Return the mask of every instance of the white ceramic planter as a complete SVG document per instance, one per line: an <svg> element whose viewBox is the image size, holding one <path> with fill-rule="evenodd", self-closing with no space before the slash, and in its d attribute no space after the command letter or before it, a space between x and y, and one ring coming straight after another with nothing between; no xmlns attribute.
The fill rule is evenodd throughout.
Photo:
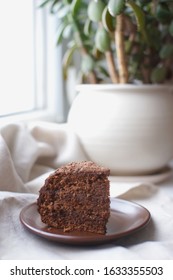
<svg viewBox="0 0 173 280"><path fill-rule="evenodd" d="M76 132L89 159L102 165L110 168L112 174L123 175L130 175L149 174L160 170L167 165L173 157L173 90L171 86L129 85L80 85L76 87L79 93L75 99L70 110L68 118L68 122L72 129Z"/></svg>

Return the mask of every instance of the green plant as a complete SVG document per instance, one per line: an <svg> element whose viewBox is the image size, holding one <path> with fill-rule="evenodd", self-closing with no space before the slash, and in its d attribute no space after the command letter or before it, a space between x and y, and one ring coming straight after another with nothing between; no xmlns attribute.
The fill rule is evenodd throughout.
<svg viewBox="0 0 173 280"><path fill-rule="evenodd" d="M68 38L68 47L63 60L64 75L66 78L68 68L72 61L74 53L78 51L81 57L81 63L79 72L82 73L82 81L85 82L97 83L110 80L114 83L132 83L135 81L140 81L144 83L162 83L173 78L173 1L165 0L155 0L151 1L145 0L93 0L89 1L81 0L46 0L40 6L49 5L51 14L52 13L59 18L59 24L57 32L57 44L61 44L64 38Z"/></svg>

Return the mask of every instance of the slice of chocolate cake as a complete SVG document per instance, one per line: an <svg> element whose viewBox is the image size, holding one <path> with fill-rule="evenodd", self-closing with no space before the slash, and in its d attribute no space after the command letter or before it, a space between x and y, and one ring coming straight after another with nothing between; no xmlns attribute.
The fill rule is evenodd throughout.
<svg viewBox="0 0 173 280"><path fill-rule="evenodd" d="M59 168L45 180L45 185L41 188L37 202L38 208L38 212L40 213L42 222L48 224L46 225L64 230L64 232L77 230L78 231L85 231L102 234L106 234L106 226L110 213L109 183L108 177L109 175L109 169L100 166L90 161L85 161L81 162L73 162Z"/></svg>

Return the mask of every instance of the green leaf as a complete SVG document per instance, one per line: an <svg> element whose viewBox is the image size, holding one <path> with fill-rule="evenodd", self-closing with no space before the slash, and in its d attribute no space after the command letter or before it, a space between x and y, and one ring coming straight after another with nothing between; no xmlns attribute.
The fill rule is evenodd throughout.
<svg viewBox="0 0 173 280"><path fill-rule="evenodd" d="M164 81L166 77L166 68L162 66L163 67L158 67L154 68L151 74L151 79L152 83L160 83L164 82Z"/></svg>
<svg viewBox="0 0 173 280"><path fill-rule="evenodd" d="M95 41L96 45L96 48L102 52L104 52L110 50L110 38L108 32L103 28L99 28L96 33Z"/></svg>
<svg viewBox="0 0 173 280"><path fill-rule="evenodd" d="M46 0L44 1L37 7L41 8L48 4L50 1L51 0Z"/></svg>
<svg viewBox="0 0 173 280"><path fill-rule="evenodd" d="M87 37L90 33L91 31L91 23L92 23L90 19L88 17L84 25L84 33Z"/></svg>
<svg viewBox="0 0 173 280"><path fill-rule="evenodd" d="M57 42L56 43L57 45L61 44L63 38L63 34L65 29L68 24L65 20L64 22L61 22L58 27L56 34Z"/></svg>
<svg viewBox="0 0 173 280"><path fill-rule="evenodd" d="M156 12L156 16L159 21L163 23L165 23L169 22L170 19L172 19L172 14L167 5L163 3L164 4L161 4L157 5Z"/></svg>
<svg viewBox="0 0 173 280"><path fill-rule="evenodd" d="M50 9L50 13L56 13L57 9L56 11L55 6L58 6L56 5L60 6L61 4L60 0L54 0L52 4Z"/></svg>
<svg viewBox="0 0 173 280"><path fill-rule="evenodd" d="M63 73L64 79L67 79L67 75L68 69L72 61L72 58L74 53L77 48L77 47L74 43L73 46L66 51L63 58Z"/></svg>
<svg viewBox="0 0 173 280"><path fill-rule="evenodd" d="M113 18L109 12L108 7L106 6L102 14L102 23L105 29L109 32L113 32L115 30L115 26L113 22Z"/></svg>
<svg viewBox="0 0 173 280"><path fill-rule="evenodd" d="M103 1L101 0L95 1L97 0L92 0L89 4L87 12L88 12L88 16L91 21L96 22L100 22L102 18L102 13L105 7L105 5Z"/></svg>
<svg viewBox="0 0 173 280"><path fill-rule="evenodd" d="M68 15L68 14L70 11L70 7L68 4L67 6L63 6L58 10L57 14L58 18L63 18Z"/></svg>
<svg viewBox="0 0 173 280"><path fill-rule="evenodd" d="M89 55L85 55L82 59L81 68L83 73L88 73L94 69L95 64L92 57Z"/></svg>
<svg viewBox="0 0 173 280"><path fill-rule="evenodd" d="M99 61L103 56L103 53L99 50L97 50L99 49L95 47L97 46L94 46L93 51L93 53L92 51L94 58L97 60L95 61Z"/></svg>
<svg viewBox="0 0 173 280"><path fill-rule="evenodd" d="M65 39L69 38L73 31L73 24L70 23L69 25L68 23L64 29L63 34L63 38L67 38Z"/></svg>
<svg viewBox="0 0 173 280"><path fill-rule="evenodd" d="M106 68L100 65L98 65L97 68L98 68L100 73L104 76L108 78L109 78L109 74Z"/></svg>
<svg viewBox="0 0 173 280"><path fill-rule="evenodd" d="M145 29L145 15L143 11L136 3L131 0L128 0L127 3L128 6L130 6L134 13L136 18L138 29L141 31Z"/></svg>
<svg viewBox="0 0 173 280"><path fill-rule="evenodd" d="M72 0L71 7L71 11L73 16L76 16L78 12L81 5L81 0Z"/></svg>
<svg viewBox="0 0 173 280"><path fill-rule="evenodd" d="M168 44L164 45L161 49L160 54L159 52L160 58L165 59L169 58L173 56L173 44Z"/></svg>
<svg viewBox="0 0 173 280"><path fill-rule="evenodd" d="M124 9L125 5L125 0L109 0L108 5L108 9L110 14L114 17L122 13Z"/></svg>

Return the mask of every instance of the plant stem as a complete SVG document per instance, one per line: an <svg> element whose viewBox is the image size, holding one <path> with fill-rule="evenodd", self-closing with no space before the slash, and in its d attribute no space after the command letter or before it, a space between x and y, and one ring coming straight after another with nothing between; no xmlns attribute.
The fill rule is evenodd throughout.
<svg viewBox="0 0 173 280"><path fill-rule="evenodd" d="M119 71L120 83L127 83L128 81L128 73L126 57L125 53L124 38L123 33L124 23L124 19L122 14L121 14L117 16L117 24L115 34L115 42L117 54L117 58L119 67Z"/></svg>
<svg viewBox="0 0 173 280"><path fill-rule="evenodd" d="M113 84L114 83L119 83L119 76L115 66L115 61L114 63L113 55L111 51L107 51L105 54L108 67L109 73Z"/></svg>
<svg viewBox="0 0 173 280"><path fill-rule="evenodd" d="M145 58L143 62L143 65L141 67L141 72L143 76L143 83L146 84L147 84L151 83L150 76L151 74L151 70L149 66L150 65L149 62L148 58Z"/></svg>
<svg viewBox="0 0 173 280"><path fill-rule="evenodd" d="M88 79L89 83L93 84L97 84L97 79L96 75L94 71L92 71L88 73Z"/></svg>

